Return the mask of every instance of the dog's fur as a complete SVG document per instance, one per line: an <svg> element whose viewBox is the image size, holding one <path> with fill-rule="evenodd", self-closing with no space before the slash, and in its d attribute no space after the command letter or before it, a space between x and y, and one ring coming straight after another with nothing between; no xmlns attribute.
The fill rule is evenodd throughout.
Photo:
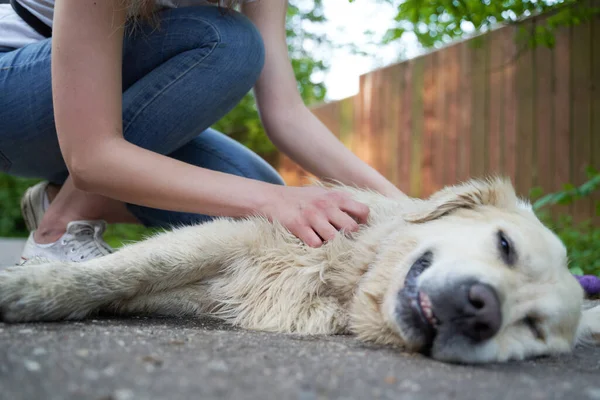
<svg viewBox="0 0 600 400"><path fill-rule="evenodd" d="M280 225L258 217L239 220L219 219L202 225L175 229L125 247L108 256L77 264L55 262L7 268L0 273L0 318L7 322L81 319L98 310L120 314L157 314L177 316L213 315L245 329L306 334L353 334L362 340L430 354L433 358L453 362L491 362L571 351L577 343L597 344L600 339L600 307L582 311L583 290L568 270L566 250L561 241L536 218L529 204L517 198L510 182L502 179L476 180L443 189L426 200L408 198L394 201L372 192L342 186L336 187L371 207L369 221L356 233L342 234L319 248L309 248ZM485 284L496 294L502 321L493 336L479 341L464 335L463 327L458 321L439 318L433 330L417 321L419 314L414 307L423 292L431 298L433 314L448 306L448 299L459 298L470 282ZM427 256L422 273L412 279L406 274ZM502 231L512 253L502 254L498 233ZM409 294L407 284L416 289Z"/></svg>

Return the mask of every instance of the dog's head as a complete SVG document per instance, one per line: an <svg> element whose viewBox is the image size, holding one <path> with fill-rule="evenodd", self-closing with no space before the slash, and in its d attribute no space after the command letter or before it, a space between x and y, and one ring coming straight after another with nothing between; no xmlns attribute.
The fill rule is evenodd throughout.
<svg viewBox="0 0 600 400"><path fill-rule="evenodd" d="M567 252L559 238L539 221L528 204L518 199L510 182L497 179L486 181L474 181L444 189L422 203L417 213L405 219L408 224L404 224L382 244L378 260L365 276L357 297L354 326L356 333L364 338L384 343L399 344L412 350L426 353L439 360L468 363L502 361L540 355L568 352L578 340L588 340L599 333L596 322L582 316L583 290L567 268Z"/></svg>

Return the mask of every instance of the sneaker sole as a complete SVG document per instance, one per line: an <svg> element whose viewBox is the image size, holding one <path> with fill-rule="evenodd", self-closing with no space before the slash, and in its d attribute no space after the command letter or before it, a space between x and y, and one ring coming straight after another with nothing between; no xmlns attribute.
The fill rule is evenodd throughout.
<svg viewBox="0 0 600 400"><path fill-rule="evenodd" d="M27 189L20 202L21 210L24 221L27 228L30 232L36 230L43 215L39 215L34 211L35 207L32 202L32 191L34 190L35 186Z"/></svg>

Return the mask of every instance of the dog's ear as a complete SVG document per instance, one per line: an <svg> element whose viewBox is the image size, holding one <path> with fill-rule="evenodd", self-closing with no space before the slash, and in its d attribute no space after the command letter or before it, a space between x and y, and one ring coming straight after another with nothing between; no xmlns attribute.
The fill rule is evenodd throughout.
<svg viewBox="0 0 600 400"><path fill-rule="evenodd" d="M514 188L509 179L497 178L493 178L486 180L471 180L462 184L447 187L435 193L428 199L424 201L421 210L405 219L409 222L416 223L421 223L437 219L454 211L460 208L467 208L471 209L480 206L488 205L506 209L513 209L517 207L531 208L528 204L518 199L515 193Z"/></svg>
<svg viewBox="0 0 600 400"><path fill-rule="evenodd" d="M576 335L576 344L586 346L600 346L600 306L596 306L582 311L582 315L578 327Z"/></svg>

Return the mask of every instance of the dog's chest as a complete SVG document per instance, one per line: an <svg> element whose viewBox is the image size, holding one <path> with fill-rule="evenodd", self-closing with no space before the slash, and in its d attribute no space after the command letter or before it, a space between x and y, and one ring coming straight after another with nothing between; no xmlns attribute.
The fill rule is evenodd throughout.
<svg viewBox="0 0 600 400"><path fill-rule="evenodd" d="M294 246L263 247L248 253L246 257L225 269L221 275L212 279L209 285L212 297L221 316L233 323L246 328L265 330L317 334L346 332L348 322L348 310L358 282L374 258L382 235L381 229L370 227L351 238L341 237L317 249Z"/></svg>

